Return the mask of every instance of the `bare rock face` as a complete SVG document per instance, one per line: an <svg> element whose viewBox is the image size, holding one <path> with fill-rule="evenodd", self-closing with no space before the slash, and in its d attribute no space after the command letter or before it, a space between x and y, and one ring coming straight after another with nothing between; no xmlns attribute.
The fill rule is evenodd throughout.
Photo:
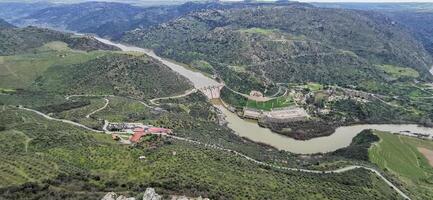
<svg viewBox="0 0 433 200"><path fill-rule="evenodd" d="M117 200L117 194L113 192L110 192L106 194L101 200Z"/></svg>
<svg viewBox="0 0 433 200"><path fill-rule="evenodd" d="M157 194L153 188L147 188L143 196L143 200L161 200L162 197L158 194Z"/></svg>

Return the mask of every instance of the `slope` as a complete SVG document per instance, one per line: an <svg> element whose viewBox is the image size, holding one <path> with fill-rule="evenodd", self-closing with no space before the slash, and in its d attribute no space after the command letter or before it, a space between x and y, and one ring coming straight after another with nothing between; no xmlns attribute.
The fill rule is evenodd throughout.
<svg viewBox="0 0 433 200"><path fill-rule="evenodd" d="M90 37L73 36L73 34L65 33L60 32L36 27L16 28L8 26L10 27L6 27L0 28L0 56L5 55L10 55L22 53L30 52L36 48L40 47L49 42L57 41L61 41L67 43L70 48L74 49L87 51L96 50L117 50L117 48L109 45L104 44Z"/></svg>
<svg viewBox="0 0 433 200"><path fill-rule="evenodd" d="M179 93L190 88L190 83L183 77L174 72L169 68L159 62L152 59L146 56L137 57L132 55L116 54L109 54L102 57L94 59L84 63L69 65L55 66L50 68L36 80L33 86L35 90L49 91L62 94L110 94L140 98L147 98L149 99L158 97L169 96L174 93Z"/></svg>
<svg viewBox="0 0 433 200"><path fill-rule="evenodd" d="M252 7L236 9L207 10L190 14L186 16L152 28L130 31L121 40L140 46L154 49L159 54L188 64L204 60L208 62L230 87L248 92L252 89L264 90L266 86L281 82L303 82L310 81L347 86L353 85L360 86L366 81L384 82L384 75L374 64L390 64L413 68L420 72L422 80L427 80L432 78L427 72L432 63L432 59L419 43L411 37L409 33L384 16L371 12L316 8L299 4L280 5L276 4L269 4L258 7ZM240 87L241 83L246 83L246 88Z"/></svg>

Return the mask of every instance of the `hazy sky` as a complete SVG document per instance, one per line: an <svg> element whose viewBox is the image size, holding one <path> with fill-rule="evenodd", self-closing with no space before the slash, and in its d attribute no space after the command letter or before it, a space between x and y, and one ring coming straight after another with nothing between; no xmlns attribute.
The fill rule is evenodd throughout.
<svg viewBox="0 0 433 200"><path fill-rule="evenodd" d="M66 2L71 3L75 2L96 1L107 1L126 2L149 3L151 2L154 3L161 2L165 3L172 2L184 2L189 0L0 0L0 2L36 2L40 1L57 2ZM377 3L382 2L428 2L433 3L433 0L295 0L293 1L308 2L373 2ZM221 0L224 1L241 1L239 0Z"/></svg>

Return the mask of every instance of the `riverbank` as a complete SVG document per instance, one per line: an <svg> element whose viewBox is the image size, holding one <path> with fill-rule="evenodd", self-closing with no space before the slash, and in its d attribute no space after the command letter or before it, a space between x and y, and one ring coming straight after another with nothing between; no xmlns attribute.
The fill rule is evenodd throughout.
<svg viewBox="0 0 433 200"><path fill-rule="evenodd" d="M298 140L273 132L269 129L261 127L255 122L242 119L235 114L231 112L221 105L216 105L217 108L226 116L227 126L233 130L238 136L247 138L255 142L269 145L277 149L287 151L298 154L310 154L330 152L345 147L349 146L353 138L364 129L374 129L396 133L400 133L402 131L408 131L416 133L428 132L429 135L433 135L433 128L424 130L416 125L412 124L406 125L383 124L379 125L376 124L364 125L344 126L336 128L334 133L333 133L328 136L320 137L302 141ZM168 66L173 70L184 76L193 82L195 87L198 89L209 86L220 85L218 82L197 72L193 72L180 65L173 63L158 56L151 51L136 47L132 47L120 44L114 43L105 39L97 38L99 41L119 47L124 51L135 51L142 52L160 61Z"/></svg>

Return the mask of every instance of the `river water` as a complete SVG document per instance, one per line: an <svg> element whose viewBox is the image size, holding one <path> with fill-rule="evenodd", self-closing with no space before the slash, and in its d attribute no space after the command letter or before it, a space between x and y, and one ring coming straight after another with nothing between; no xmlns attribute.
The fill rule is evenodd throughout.
<svg viewBox="0 0 433 200"><path fill-rule="evenodd" d="M260 127L255 121L245 120L240 118L235 114L229 111L223 105L214 105L218 108L225 114L228 127L235 131L237 135L248 138L253 141L268 144L278 149L300 154L309 154L334 151L349 145L354 137L364 129L373 129L395 133L406 134L400 132L409 131L412 133L421 133L433 136L433 128L420 127L413 124L398 125L394 124L367 124L361 125L343 126L336 129L335 133L329 136L321 137L305 141L296 140L273 132L266 128ZM189 79L193 83L196 88L200 88L208 86L216 86L220 84L214 80L200 73L192 71L180 65L159 57L152 51L141 48L114 43L108 40L96 37L96 39L104 43L116 46L125 51L130 51L141 52L160 61L175 71ZM433 73L433 67L431 72Z"/></svg>
<svg viewBox="0 0 433 200"><path fill-rule="evenodd" d="M124 51L140 52L144 53L153 58L161 62L165 65L171 68L172 70L177 72L188 79L193 83L194 87L199 89L208 86L216 86L221 85L221 84L214 80L205 76L201 73L192 71L178 64L172 62L168 60L162 58L156 55L153 51L137 47L122 45L124 44L115 43L111 41L101 38L96 37L94 38L106 44L112 45L117 47Z"/></svg>

